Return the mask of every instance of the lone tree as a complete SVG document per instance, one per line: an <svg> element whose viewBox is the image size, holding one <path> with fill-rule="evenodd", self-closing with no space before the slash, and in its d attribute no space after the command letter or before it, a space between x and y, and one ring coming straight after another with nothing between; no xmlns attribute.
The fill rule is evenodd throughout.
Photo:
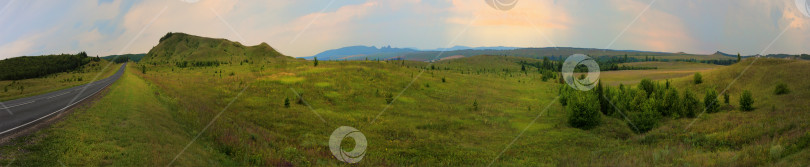
<svg viewBox="0 0 810 167"><path fill-rule="evenodd" d="M314 66L317 67L318 65L318 61L317 57L314 57Z"/></svg>
<svg viewBox="0 0 810 167"><path fill-rule="evenodd" d="M694 83L697 84L701 84L703 82L702 79L702 75L698 72L699 73L695 73L693 79L694 79Z"/></svg>
<svg viewBox="0 0 810 167"><path fill-rule="evenodd" d="M285 108L289 108L290 106L290 101L289 97L286 97L284 101L284 106Z"/></svg>
<svg viewBox="0 0 810 167"><path fill-rule="evenodd" d="M711 89L708 89L704 99L704 104L706 108L706 112L710 113L714 113L719 111L719 108L717 104L716 105L718 95L716 91L715 90L710 88Z"/></svg>
<svg viewBox="0 0 810 167"><path fill-rule="evenodd" d="M751 111L754 109L753 106L754 101L751 93L749 90L745 90L742 94L739 101L741 110L744 111Z"/></svg>
<svg viewBox="0 0 810 167"><path fill-rule="evenodd" d="M588 130L601 124L601 116L600 107L595 94L588 92L580 93L576 92L578 95L569 97L568 101L569 105L567 106L571 113L569 116L568 121L569 125L576 128Z"/></svg>
<svg viewBox="0 0 810 167"><path fill-rule="evenodd" d="M740 53L738 53L737 58L737 62L740 62L741 61L741 57Z"/></svg>

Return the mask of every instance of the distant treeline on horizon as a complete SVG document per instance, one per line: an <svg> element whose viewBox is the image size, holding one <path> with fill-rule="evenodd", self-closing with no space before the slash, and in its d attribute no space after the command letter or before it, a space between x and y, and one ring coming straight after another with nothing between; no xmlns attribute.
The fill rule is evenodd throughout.
<svg viewBox="0 0 810 167"><path fill-rule="evenodd" d="M26 56L10 58L4 60L0 60L0 80L16 80L43 77L49 74L72 71L92 61L100 61L100 58L96 57L88 57L85 51L77 54L63 54L55 55L33 56Z"/></svg>

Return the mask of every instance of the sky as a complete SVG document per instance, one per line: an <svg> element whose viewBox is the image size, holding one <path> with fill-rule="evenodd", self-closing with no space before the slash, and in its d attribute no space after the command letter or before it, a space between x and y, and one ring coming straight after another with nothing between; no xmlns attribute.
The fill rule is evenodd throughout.
<svg viewBox="0 0 810 167"><path fill-rule="evenodd" d="M779 53L810 53L810 16L796 5L807 0L536 0L274 0L85 0L79 1L29 0L0 0L0 60L11 57L80 52L101 56L129 53L145 53L158 43L159 38L169 32L182 32L206 37L223 38L247 45L255 45L266 42L283 54L294 57L311 56L326 50L355 45L403 47L423 49L432 49L456 46L571 47L636 50L709 54L719 51L747 55ZM505 4L510 8L490 4Z"/></svg>

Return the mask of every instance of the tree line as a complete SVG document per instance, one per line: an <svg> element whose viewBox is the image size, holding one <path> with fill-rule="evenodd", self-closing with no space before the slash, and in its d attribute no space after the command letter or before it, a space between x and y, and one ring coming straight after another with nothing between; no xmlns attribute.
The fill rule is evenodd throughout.
<svg viewBox="0 0 810 167"><path fill-rule="evenodd" d="M42 77L51 74L72 71L92 61L100 61L101 59L97 57L88 57L86 52L81 52L77 54L43 55L45 56L28 56L16 57L3 60L0 61L0 80L17 80Z"/></svg>

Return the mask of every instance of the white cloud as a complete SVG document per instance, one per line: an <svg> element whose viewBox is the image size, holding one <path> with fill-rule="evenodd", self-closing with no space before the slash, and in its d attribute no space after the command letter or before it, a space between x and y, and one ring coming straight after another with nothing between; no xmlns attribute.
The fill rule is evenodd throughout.
<svg viewBox="0 0 810 167"><path fill-rule="evenodd" d="M369 0L337 1L324 12L320 12L328 1L226 1L202 0L194 4L180 1L147 0L134 5L126 13L119 15L126 4L123 0L116 0L111 3L99 3L95 1L58 2L50 1L16 1L0 17L0 23L7 26L0 27L0 55L7 57L38 54L69 53L85 50L92 54L106 55L120 53L144 53L157 44L159 38L168 32L184 32L197 35L238 41L239 37L213 13L212 8L244 38L243 44L250 45L266 42L283 53L292 56L310 56L322 51L350 45L391 45L399 47L435 48L444 47L460 33L474 17L479 16L454 45L485 46L551 46L550 41L559 46L603 48L608 45L650 1L646 0L622 0L600 1L575 0L565 1L539 0L520 0L515 8L508 11L495 10L481 0L453 0L433 1L411 0ZM768 53L798 53L810 39L807 29L810 19L797 11L793 1L750 0L736 1L710 1L686 0L682 1L659 1L643 14L611 48L678 52L710 53L716 50L749 54L757 53L785 27L790 28ZM166 11L151 24L140 36L136 36L166 6ZM124 46L134 38L134 44L124 51Z"/></svg>

